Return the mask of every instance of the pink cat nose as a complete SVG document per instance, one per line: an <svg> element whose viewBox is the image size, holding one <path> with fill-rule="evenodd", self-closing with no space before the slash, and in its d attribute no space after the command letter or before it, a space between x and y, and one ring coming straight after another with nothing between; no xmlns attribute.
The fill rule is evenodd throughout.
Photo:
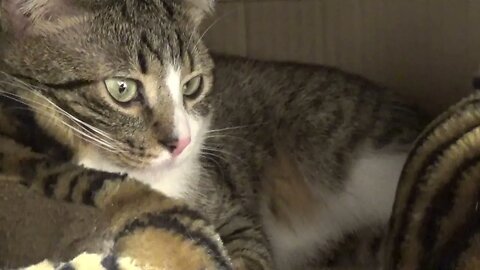
<svg viewBox="0 0 480 270"><path fill-rule="evenodd" d="M191 142L191 138L190 137L186 137L186 138L179 139L175 138L171 138L167 140L161 142L166 149L171 153L173 157L176 157L180 155L190 143Z"/></svg>
<svg viewBox="0 0 480 270"><path fill-rule="evenodd" d="M176 148L172 153L174 157L179 156L187 147L190 143L191 142L191 138L190 137L186 137L179 140Z"/></svg>

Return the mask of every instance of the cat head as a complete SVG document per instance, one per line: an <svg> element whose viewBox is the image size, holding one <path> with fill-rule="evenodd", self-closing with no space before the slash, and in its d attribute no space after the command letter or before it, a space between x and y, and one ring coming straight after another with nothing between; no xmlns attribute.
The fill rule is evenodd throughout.
<svg viewBox="0 0 480 270"><path fill-rule="evenodd" d="M125 172L159 168L169 170L188 159L198 157L204 134L209 122L210 106L204 99L211 89L213 64L201 40L197 29L203 17L212 8L213 0L1 0L0 18L1 24L0 43L1 73L14 77L15 91L31 107L38 121L50 135L73 149L77 161L91 167L113 171L121 170Z"/></svg>

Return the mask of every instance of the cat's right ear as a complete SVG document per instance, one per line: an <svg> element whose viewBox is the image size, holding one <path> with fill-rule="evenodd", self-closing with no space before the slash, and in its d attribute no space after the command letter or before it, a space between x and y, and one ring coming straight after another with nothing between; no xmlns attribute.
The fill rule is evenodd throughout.
<svg viewBox="0 0 480 270"><path fill-rule="evenodd" d="M74 4L72 0L0 0L0 19L2 31L10 33L16 36L22 36L30 34L40 34L57 30L61 28L66 22L72 22L80 18L80 10Z"/></svg>
<svg viewBox="0 0 480 270"><path fill-rule="evenodd" d="M196 26L200 25L206 15L212 12L214 7L215 1L216 0L181 0L184 4L188 15L193 22Z"/></svg>

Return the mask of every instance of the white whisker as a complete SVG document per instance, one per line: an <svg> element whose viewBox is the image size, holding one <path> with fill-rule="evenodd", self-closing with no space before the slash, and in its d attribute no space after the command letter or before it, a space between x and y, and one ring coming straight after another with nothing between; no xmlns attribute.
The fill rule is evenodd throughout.
<svg viewBox="0 0 480 270"><path fill-rule="evenodd" d="M108 133L81 120L67 112L52 101L31 88L35 88L34 87L14 77L12 77L15 81L21 84L21 86L12 83L7 81L0 81L2 83L10 85L29 92L46 101L54 107L53 109L62 115L66 117L74 122L82 129L84 134L88 133L90 138L101 141L103 145L108 145L112 148L116 148L113 145L119 146L123 144L117 140L113 139ZM27 98L10 92L2 91L5 94L12 95L40 106L51 109L46 105L32 99ZM124 151L121 148L120 151ZM23 102L24 104L29 105ZM96 135L102 136L100 137Z"/></svg>
<svg viewBox="0 0 480 270"><path fill-rule="evenodd" d="M25 105L29 106L36 105L40 106L36 108L38 112L45 116L50 117L61 122L63 124L71 129L76 132L84 136L92 141L87 140L87 142L96 142L96 145L102 145L103 148L107 148L111 151L120 151L116 147L112 145L108 142L96 136L86 129L77 123L76 124L80 127L78 128L73 126L69 124L63 120L57 117L52 113L40 109L44 108L47 109L51 109L51 108L43 104L36 101L13 93L0 90L0 95ZM61 111L55 110L61 114L64 115ZM29 104L25 101L32 102Z"/></svg>
<svg viewBox="0 0 480 270"><path fill-rule="evenodd" d="M54 123L58 124L59 122L64 125L78 132L78 131L74 129L76 128L71 126L63 120L50 113L47 113L43 111L38 111L36 112L43 115L46 117L50 117L54 119ZM83 137L78 134L77 135L74 131L73 135L77 137L100 148L107 151L112 152L117 152L110 148L104 145L99 143L95 140L95 141L86 140L86 138L85 137L89 138L87 136ZM18 107L11 107L12 109L21 110L30 110L30 108Z"/></svg>

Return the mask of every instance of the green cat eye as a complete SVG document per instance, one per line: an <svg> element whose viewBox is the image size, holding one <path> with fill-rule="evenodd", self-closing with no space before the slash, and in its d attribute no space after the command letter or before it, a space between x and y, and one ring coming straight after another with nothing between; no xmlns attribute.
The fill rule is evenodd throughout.
<svg viewBox="0 0 480 270"><path fill-rule="evenodd" d="M202 78L201 74L190 79L186 82L184 83L182 91L184 96L190 98L196 98L200 93L203 87L203 76Z"/></svg>
<svg viewBox="0 0 480 270"><path fill-rule="evenodd" d="M122 103L126 103L131 101L137 96L138 88L137 82L135 80L123 78L111 78L106 80L105 81L105 85L110 95L117 101Z"/></svg>

